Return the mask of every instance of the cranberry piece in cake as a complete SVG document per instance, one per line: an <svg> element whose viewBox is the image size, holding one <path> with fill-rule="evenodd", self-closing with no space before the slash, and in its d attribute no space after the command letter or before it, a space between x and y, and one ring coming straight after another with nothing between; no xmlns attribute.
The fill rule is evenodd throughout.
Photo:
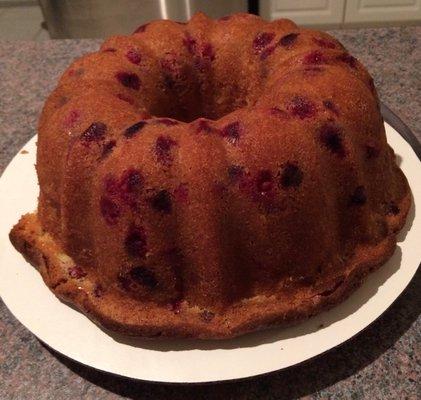
<svg viewBox="0 0 421 400"><path fill-rule="evenodd" d="M211 126L209 121L205 119L200 119L197 124L197 132L200 133L211 133L214 128Z"/></svg>
<svg viewBox="0 0 421 400"><path fill-rule="evenodd" d="M139 65L142 59L140 54L138 50L131 48L133 49L129 49L126 54L126 58L132 63L136 65Z"/></svg>
<svg viewBox="0 0 421 400"><path fill-rule="evenodd" d="M260 58L261 60L265 60L267 58L274 52L275 48L274 46L269 46L271 47L266 47L260 54Z"/></svg>
<svg viewBox="0 0 421 400"><path fill-rule="evenodd" d="M293 33L295 32L282 36L279 41L279 45L284 47L286 48L290 48L296 41L299 35L299 33Z"/></svg>
<svg viewBox="0 0 421 400"><path fill-rule="evenodd" d="M298 187L301 183L303 179L303 174L300 168L294 163L288 162L283 168L280 174L280 178L279 182L281 187L285 189L292 187Z"/></svg>
<svg viewBox="0 0 421 400"><path fill-rule="evenodd" d="M273 188L273 175L271 171L269 170L260 170L258 174L256 180L256 186L257 192L261 195L265 195L271 192Z"/></svg>
<svg viewBox="0 0 421 400"><path fill-rule="evenodd" d="M343 53L343 54L338 56L337 59L347 64L352 68L356 68L357 66L357 59L351 55L347 53Z"/></svg>
<svg viewBox="0 0 421 400"><path fill-rule="evenodd" d="M120 183L120 187L123 192L135 192L141 190L143 187L144 179L142 175L139 170L133 168L125 171L122 176Z"/></svg>
<svg viewBox="0 0 421 400"><path fill-rule="evenodd" d="M104 139L107 130L107 126L104 123L100 122L94 122L83 132L80 138L85 143L97 141Z"/></svg>
<svg viewBox="0 0 421 400"><path fill-rule="evenodd" d="M342 129L338 126L332 123L324 123L319 130L319 139L323 145L327 148L333 153L337 154L340 158L345 156L345 150L342 137Z"/></svg>
<svg viewBox="0 0 421 400"><path fill-rule="evenodd" d="M197 43L196 39L195 39L187 32L183 40L183 43L189 53L193 55L195 52Z"/></svg>
<svg viewBox="0 0 421 400"><path fill-rule="evenodd" d="M119 190L119 184L117 180L113 175L109 174L104 178L104 188L106 193L112 195L118 194Z"/></svg>
<svg viewBox="0 0 421 400"><path fill-rule="evenodd" d="M303 59L304 64L319 64L326 63L326 58L323 53L322 53L319 51L315 51L308 53Z"/></svg>
<svg viewBox="0 0 421 400"><path fill-rule="evenodd" d="M212 61L215 59L215 54L214 47L208 42L204 43L203 43L200 50L200 54L202 58L206 58Z"/></svg>
<svg viewBox="0 0 421 400"><path fill-rule="evenodd" d="M228 168L228 176L231 183L235 183L239 181L242 177L244 174L244 167L237 165L230 165Z"/></svg>
<svg viewBox="0 0 421 400"><path fill-rule="evenodd" d="M395 216L399 214L400 213L400 209L396 204L396 203L392 201L388 204L387 209L387 215L393 215Z"/></svg>
<svg viewBox="0 0 421 400"><path fill-rule="evenodd" d="M103 296L105 291L102 285L100 284L96 284L93 291L93 295L97 298L99 298Z"/></svg>
<svg viewBox="0 0 421 400"><path fill-rule="evenodd" d="M124 244L125 248L127 252L130 256L138 258L144 258L147 252L147 241L146 234L143 228L136 226L130 227L130 229L126 237Z"/></svg>
<svg viewBox="0 0 421 400"><path fill-rule="evenodd" d="M80 279L86 276L88 274L79 266L73 266L68 269L68 273L70 277L76 279Z"/></svg>
<svg viewBox="0 0 421 400"><path fill-rule="evenodd" d="M337 107L333 102L332 100L324 100L323 103L324 107L328 110L334 113L334 114L339 115L339 111Z"/></svg>
<svg viewBox="0 0 421 400"><path fill-rule="evenodd" d="M377 158L379 156L380 152L380 148L374 144L370 143L365 146L366 154L366 158L369 159Z"/></svg>
<svg viewBox="0 0 421 400"><path fill-rule="evenodd" d="M109 225L113 225L117 223L119 216L120 218L121 211L120 206L115 202L111 199L109 197L103 196L100 201L100 207L101 213L104 218Z"/></svg>
<svg viewBox="0 0 421 400"><path fill-rule="evenodd" d="M209 323L210 322L214 319L215 315L216 314L208 310L203 310L200 314L201 319L205 322Z"/></svg>
<svg viewBox="0 0 421 400"><path fill-rule="evenodd" d="M266 46L267 46L271 43L275 36L275 33L271 32L259 32L253 41L253 47L255 54L258 54L262 52Z"/></svg>
<svg viewBox="0 0 421 400"><path fill-rule="evenodd" d="M143 120L134 124L127 128L124 132L124 136L127 138L131 138L141 131L147 123L145 123L147 122Z"/></svg>
<svg viewBox="0 0 421 400"><path fill-rule="evenodd" d="M119 185L119 194L122 201L136 211L138 209L139 197L144 185L144 178L138 169L130 168L132 169L125 170L120 180Z"/></svg>
<svg viewBox="0 0 421 400"><path fill-rule="evenodd" d="M171 152L172 148L177 145L177 142L170 137L168 136L159 136L156 141L155 146L155 152L157 156L159 162L165 165L170 165L173 159Z"/></svg>
<svg viewBox="0 0 421 400"><path fill-rule="evenodd" d="M125 72L117 72L115 76L120 83L124 86L131 89L135 90L139 90L140 88L140 80L137 74L133 73Z"/></svg>
<svg viewBox="0 0 421 400"><path fill-rule="evenodd" d="M158 285L158 281L154 273L149 269L145 267L141 266L137 266L137 267L132 268L129 273L130 277L133 281L149 288L149 289L153 289Z"/></svg>
<svg viewBox="0 0 421 400"><path fill-rule="evenodd" d="M364 186L358 186L356 188L351 196L349 201L350 205L359 206L361 206L365 204L367 200L366 190L365 190Z"/></svg>
<svg viewBox="0 0 421 400"><path fill-rule="evenodd" d="M167 214L171 213L172 209L172 205L171 194L166 190L161 190L155 195L151 198L151 205L155 210L165 214Z"/></svg>
<svg viewBox="0 0 421 400"><path fill-rule="evenodd" d="M102 149L101 159L103 159L107 157L113 150L116 145L116 141L114 140L110 140L103 145L103 151Z"/></svg>
<svg viewBox="0 0 421 400"><path fill-rule="evenodd" d="M67 115L64 121L64 127L68 129L69 129L73 128L75 124L79 121L81 116L81 112L78 110L71 110Z"/></svg>
<svg viewBox="0 0 421 400"><path fill-rule="evenodd" d="M230 123L223 127L221 132L222 136L226 138L229 142L233 144L237 144L242 134L243 129L241 124L238 120L234 122Z"/></svg>
<svg viewBox="0 0 421 400"><path fill-rule="evenodd" d="M302 119L313 117L316 113L316 108L315 104L306 98L301 96L295 96L290 102L287 106L287 110L294 116L296 116Z"/></svg>

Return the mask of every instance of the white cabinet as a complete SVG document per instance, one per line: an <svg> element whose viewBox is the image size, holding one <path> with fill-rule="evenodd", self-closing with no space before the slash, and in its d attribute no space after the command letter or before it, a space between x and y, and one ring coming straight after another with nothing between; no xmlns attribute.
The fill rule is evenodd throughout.
<svg viewBox="0 0 421 400"><path fill-rule="evenodd" d="M357 22L382 22L405 21L421 19L421 0L347 0L346 3L345 18L344 23L348 22L352 23Z"/></svg>
<svg viewBox="0 0 421 400"><path fill-rule="evenodd" d="M267 19L289 18L301 25L330 25L379 23L383 23L405 21L421 21L421 0L260 0L260 12L261 16Z"/></svg>
<svg viewBox="0 0 421 400"><path fill-rule="evenodd" d="M337 24L342 23L345 4L345 0L266 0L260 0L260 12L261 16L268 19L287 18L294 20L297 24L302 25L333 24Z"/></svg>

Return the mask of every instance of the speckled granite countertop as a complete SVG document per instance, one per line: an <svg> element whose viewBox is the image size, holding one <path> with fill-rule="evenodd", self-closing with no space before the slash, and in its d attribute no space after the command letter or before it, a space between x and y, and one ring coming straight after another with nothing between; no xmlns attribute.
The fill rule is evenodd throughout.
<svg viewBox="0 0 421 400"><path fill-rule="evenodd" d="M308 363L264 377L243 382L191 387L156 385L136 382L99 372L62 357L44 346L14 318L0 300L0 400L23 399L94 399L98 400L127 398L132 399L294 399L419 399L421 391L421 321L419 314L421 307L421 273L419 272L404 293L387 312L367 329L345 344ZM46 96L53 88L57 78L74 57L97 48L99 42L92 40L62 40L42 42L0 42L0 174L21 146L34 134L37 118ZM421 140L420 107L421 63L421 27L346 30L333 32L368 68L374 77L383 102L398 114Z"/></svg>

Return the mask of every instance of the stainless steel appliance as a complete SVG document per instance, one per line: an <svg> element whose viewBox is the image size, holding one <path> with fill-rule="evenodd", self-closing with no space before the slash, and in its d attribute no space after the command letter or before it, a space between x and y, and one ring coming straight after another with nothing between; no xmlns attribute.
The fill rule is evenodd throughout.
<svg viewBox="0 0 421 400"><path fill-rule="evenodd" d="M216 18L235 12L248 12L248 0L39 0L50 36L54 38L101 38L116 34L129 34L138 26L153 19L171 19L179 21L184 21L188 19L197 11L203 11L211 17Z"/></svg>

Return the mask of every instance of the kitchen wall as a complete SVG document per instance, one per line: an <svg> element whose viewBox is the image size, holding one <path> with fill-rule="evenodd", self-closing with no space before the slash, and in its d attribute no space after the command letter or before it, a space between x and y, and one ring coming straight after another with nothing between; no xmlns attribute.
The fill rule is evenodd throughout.
<svg viewBox="0 0 421 400"><path fill-rule="evenodd" d="M421 0L260 0L260 13L264 18L271 19L284 17L292 19L300 25L319 28L397 25L421 24ZM0 39L5 40L46 40L51 37L46 29L45 18L37 0L0 0ZM191 12L204 7L214 7L215 12L221 7L235 11L247 8L247 0L183 0L183 4L191 6ZM81 36L73 33L63 33L59 36L51 29L52 37L89 37L108 36L109 34L101 24L93 30L84 30ZM157 9L165 3L172 5L176 0L171 0L172 2L156 0ZM115 0L114 4L119 4L121 10L125 7L120 6L129 0ZM74 4L81 0L56 0ZM143 0L143 4L154 3L154 0ZM117 28L112 25L112 32L118 32ZM168 18L175 18L172 14ZM130 31L131 27L124 27ZM122 31L118 33L126 33Z"/></svg>
<svg viewBox="0 0 421 400"><path fill-rule="evenodd" d="M260 14L267 19L274 19L283 17L292 19L297 23L301 25L321 27L341 27L374 26L416 24L421 22L421 0L260 0Z"/></svg>
<svg viewBox="0 0 421 400"><path fill-rule="evenodd" d="M42 13L37 1L11 0L0 0L0 38L3 40L36 40L34 41L46 40L50 38L48 32L41 27L44 20Z"/></svg>

